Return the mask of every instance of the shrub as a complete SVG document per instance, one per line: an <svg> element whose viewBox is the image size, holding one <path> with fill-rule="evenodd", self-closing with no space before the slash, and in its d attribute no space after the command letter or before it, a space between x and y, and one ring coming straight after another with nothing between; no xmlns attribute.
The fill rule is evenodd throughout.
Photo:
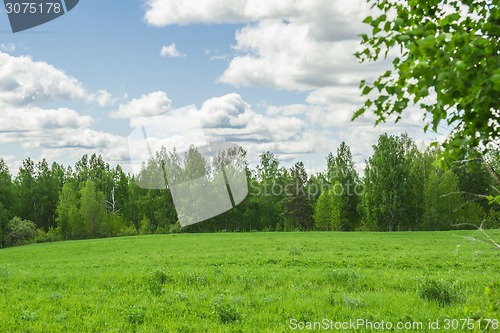
<svg viewBox="0 0 500 333"><path fill-rule="evenodd" d="M41 229L37 229L37 233L35 237L35 242L38 243L53 242L58 241L62 239L61 235L60 230L59 228L52 228L52 227L46 232L45 232Z"/></svg>
<svg viewBox="0 0 500 333"><path fill-rule="evenodd" d="M37 231L36 225L32 222L27 220L23 220L19 217L15 217L8 222L6 227L5 234L5 244L8 246L20 245L29 243L34 241Z"/></svg>
<svg viewBox="0 0 500 333"><path fill-rule="evenodd" d="M46 234L46 235L48 239L50 242L57 241L61 240L62 238L61 230L58 228L54 228L50 227Z"/></svg>
<svg viewBox="0 0 500 333"><path fill-rule="evenodd" d="M144 216L140 223L140 234L143 235L150 234L154 233L154 227L151 223L150 219L148 217Z"/></svg>
<svg viewBox="0 0 500 333"><path fill-rule="evenodd" d="M103 236L117 236L124 228L125 223L123 217L117 214L113 213L112 214L108 214L106 219L105 220L105 226L103 226L102 231Z"/></svg>
<svg viewBox="0 0 500 333"><path fill-rule="evenodd" d="M168 233L172 234L173 233L180 233L182 232L182 228L178 220L175 224L173 224L169 225L168 232Z"/></svg>
<svg viewBox="0 0 500 333"><path fill-rule="evenodd" d="M135 227L131 226L126 226L128 227L123 227L119 233L116 235L120 237L125 236L133 236L138 235L138 233Z"/></svg>

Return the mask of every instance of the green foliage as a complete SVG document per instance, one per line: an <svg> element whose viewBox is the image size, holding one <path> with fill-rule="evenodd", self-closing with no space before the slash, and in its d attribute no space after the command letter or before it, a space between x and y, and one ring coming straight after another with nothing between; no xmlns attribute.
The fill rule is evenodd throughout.
<svg viewBox="0 0 500 333"><path fill-rule="evenodd" d="M377 116L376 124L393 118L396 122L401 118L401 114L411 105L416 104L426 111L427 122L425 130L430 126L435 132L443 122L452 129L452 133L444 143L444 161L449 162L463 156L465 148L498 149L499 132L500 74L500 10L496 1L487 0L469 1L449 0L419 1L367 0L379 9L378 15L368 17L363 21L372 27L372 35L361 35L363 49L355 55L362 61L376 61L392 53L392 67L373 82L362 81L360 85L362 93L366 98L365 104L354 114L355 119L369 110Z"/></svg>
<svg viewBox="0 0 500 333"><path fill-rule="evenodd" d="M174 223L176 224L172 224L169 226L168 233L178 233L182 232L182 228L179 222Z"/></svg>
<svg viewBox="0 0 500 333"><path fill-rule="evenodd" d="M146 234L150 234L154 232L154 226L152 226L151 222L147 216L144 216L140 223L140 234L144 235Z"/></svg>
<svg viewBox="0 0 500 333"><path fill-rule="evenodd" d="M9 170L3 159L0 156L0 248L6 245L4 239L6 231L6 226L8 221L12 218L15 211L15 197L13 185L11 175Z"/></svg>
<svg viewBox="0 0 500 333"><path fill-rule="evenodd" d="M56 226L56 218L54 211L56 210L62 185L61 179L63 171L62 167L55 163L50 167L45 159L44 159L35 165L32 193L36 201L35 204L35 219L34 221L38 228L42 228L45 232Z"/></svg>
<svg viewBox="0 0 500 333"><path fill-rule="evenodd" d="M464 217L460 213L460 209L464 210L464 204L463 199L458 187L458 179L453 172L449 170L445 171L434 167L430 172L425 183L424 196L424 205L425 207L422 219L422 226L424 230L448 230L453 225L465 222L458 219Z"/></svg>
<svg viewBox="0 0 500 333"><path fill-rule="evenodd" d="M5 242L6 246L23 245L32 242L37 234L37 230L36 225L32 222L27 220L23 220L18 217L13 217L7 224L5 228Z"/></svg>
<svg viewBox="0 0 500 333"><path fill-rule="evenodd" d="M83 227L81 226L79 214L79 205L76 192L73 188L71 183L67 182L63 187L56 210L57 214L57 220L56 218L58 229L60 230L62 239L69 239L73 237L80 238L83 236Z"/></svg>
<svg viewBox="0 0 500 333"><path fill-rule="evenodd" d="M22 165L19 169L18 174L16 178L16 184L18 188L18 196L19 204L22 208L20 216L23 219L34 221L36 220L37 207L36 202L36 197L34 192L35 184L35 166L34 161L28 158L22 162Z"/></svg>
<svg viewBox="0 0 500 333"><path fill-rule="evenodd" d="M460 222L477 226L481 225L485 218L485 213L483 208L476 202L467 202L461 206L461 207L456 208L460 210L459 219Z"/></svg>
<svg viewBox="0 0 500 333"><path fill-rule="evenodd" d="M85 228L86 237L97 237L102 235L105 215L105 200L103 192L98 191L94 184L91 180L87 180L80 192L81 199L80 200L80 217Z"/></svg>
<svg viewBox="0 0 500 333"><path fill-rule="evenodd" d="M120 234L122 230L126 229L125 222L123 216L120 215L115 213L109 213L104 215L104 225L103 227L101 236L104 237L109 237ZM132 229L135 231L133 228Z"/></svg>
<svg viewBox="0 0 500 333"><path fill-rule="evenodd" d="M496 211L492 208L490 208L485 218L485 222L483 226L484 228L491 229L500 229L500 211Z"/></svg>
<svg viewBox="0 0 500 333"><path fill-rule="evenodd" d="M330 188L330 195L332 195L332 214L331 223L334 230L349 231L355 230L358 226L360 219L358 208L363 189L360 183L351 152L349 147L343 141L337 150L337 153L335 157L330 153L327 158L327 177Z"/></svg>
<svg viewBox="0 0 500 333"><path fill-rule="evenodd" d="M500 327L500 305L500 297L497 292L498 284L492 284L485 287L484 293L486 297L486 304L484 304L478 308L466 307L466 314L475 320L475 325L474 332L496 332Z"/></svg>
<svg viewBox="0 0 500 333"><path fill-rule="evenodd" d="M84 156L72 167L65 168L55 162L49 167L45 159L37 163L28 158L24 161L14 182L5 163L0 158L0 246L5 246L6 223L15 215L32 216L36 227L42 230L36 237L38 242L141 234L195 232L246 231L280 231L315 230L336 231L371 230L387 231L408 230L445 230L456 224L469 223L497 226L498 205L485 203L485 197L495 202L495 197L486 195L497 188L500 157L492 151L482 160L471 152L468 159L455 164L446 171L440 170L435 163L440 153L434 148L418 150L412 140L405 135L397 137L382 135L367 163L364 178L359 178L349 147L344 142L338 147L336 155L328 154L326 171L308 176L303 162L298 162L290 169L284 168L271 152L262 154L260 163L255 170L250 170L244 161L239 160L237 165L240 171L246 171L249 196L233 209L197 224L181 228L169 186L205 172L206 181L220 180L220 174L206 174L215 170L228 156L218 156L210 166L195 148L191 147L183 160L179 154L162 149L148 162L138 176L126 175L119 165L112 169L99 155ZM167 164L173 173L169 178L173 184L167 184L163 170L159 179L152 171L161 169ZM228 195L224 188L197 202L192 202L193 207L204 201L215 199L220 195ZM139 187L139 180L141 187L155 181L164 181L165 188L158 190ZM195 196L194 192L183 198L188 203ZM243 158L244 153L234 151L229 153Z"/></svg>
<svg viewBox="0 0 500 333"><path fill-rule="evenodd" d="M118 232L117 236L134 236L138 235L138 233L134 226L125 226Z"/></svg>
<svg viewBox="0 0 500 333"><path fill-rule="evenodd" d="M289 183L289 176L287 170L280 165L280 163L274 154L269 151L260 155L260 163L256 169L255 182L250 183L250 198L254 203L254 207L260 212L256 215L257 221L254 221L252 229L261 230L265 228L268 230L274 230L280 224L283 231L283 222L280 216L280 203L285 197L284 187Z"/></svg>
<svg viewBox="0 0 500 333"><path fill-rule="evenodd" d="M35 242L37 243L54 242L62 240L61 231L57 228L48 228L50 229L46 232L41 229L37 229L37 234L35 238Z"/></svg>
<svg viewBox="0 0 500 333"><path fill-rule="evenodd" d="M363 207L364 207L366 216L366 222L371 229L385 231L412 230L416 226L409 224L414 220L412 214L413 193L412 184L407 181L410 177L411 171L411 161L416 149L414 143L406 134L401 136L390 136L384 134L379 137L378 144L374 146L374 152L367 162L364 181L365 191Z"/></svg>
<svg viewBox="0 0 500 333"><path fill-rule="evenodd" d="M307 195L306 189L308 178L303 162L298 162L290 170L290 177L284 188L285 195L281 202L284 227L284 231L307 230L311 230L313 226L313 209L310 201Z"/></svg>
<svg viewBox="0 0 500 333"><path fill-rule="evenodd" d="M333 210L332 193L328 190L323 190L316 203L314 212L315 230L323 230L327 231L331 230L331 222L334 211Z"/></svg>

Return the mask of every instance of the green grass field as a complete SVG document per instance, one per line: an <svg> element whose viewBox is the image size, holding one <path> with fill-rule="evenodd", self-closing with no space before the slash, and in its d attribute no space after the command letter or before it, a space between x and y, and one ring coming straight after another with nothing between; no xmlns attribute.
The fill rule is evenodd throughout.
<svg viewBox="0 0 500 333"><path fill-rule="evenodd" d="M0 332L279 332L306 331L355 332L351 329L301 330L302 326L327 319L333 323L364 319L374 325L378 322L423 322L423 328L400 330L406 332L444 332L471 331L464 329L427 329L428 322L438 320L443 326L446 320L468 318L466 308L476 309L486 307L485 286L493 284L500 290L500 252L484 242L470 240L465 237L479 234L473 230L446 232L376 233L303 233L189 234L159 235L40 244L0 250ZM382 331L361 327L356 332ZM499 239L500 230L491 233Z"/></svg>

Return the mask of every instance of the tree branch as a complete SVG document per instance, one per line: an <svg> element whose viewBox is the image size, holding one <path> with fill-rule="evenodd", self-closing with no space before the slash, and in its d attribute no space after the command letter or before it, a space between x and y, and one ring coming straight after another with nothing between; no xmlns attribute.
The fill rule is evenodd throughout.
<svg viewBox="0 0 500 333"><path fill-rule="evenodd" d="M476 224L466 223L462 223L453 225L451 225L455 227L466 226L470 226L475 228L483 234L487 239L487 240L475 238L475 236L473 239L485 242L492 245L497 249L500 250L500 244L498 243L494 240L483 230L484 219L480 226L474 225Z"/></svg>

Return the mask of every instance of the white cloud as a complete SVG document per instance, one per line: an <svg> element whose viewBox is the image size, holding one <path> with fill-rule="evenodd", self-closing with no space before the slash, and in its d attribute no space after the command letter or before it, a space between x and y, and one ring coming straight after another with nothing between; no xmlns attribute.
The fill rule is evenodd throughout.
<svg viewBox="0 0 500 333"><path fill-rule="evenodd" d="M296 21L284 22L278 19L262 21L253 25L248 25L237 32L235 49L237 54L231 61L229 65L220 78L220 82L241 86L258 86L290 90L311 90L329 86L350 85L358 84L361 78L365 78L368 71L369 77L375 76L370 71L380 70L379 66L367 65L360 65L354 55L360 44L354 35L352 39L330 40L317 40L312 37L310 25L297 23Z"/></svg>
<svg viewBox="0 0 500 333"><path fill-rule="evenodd" d="M293 105L288 105L272 106L274 105L267 106L267 111L266 109L267 114L271 115L272 116L280 115L291 116L305 114L311 111L312 107L312 106L301 104L291 104Z"/></svg>
<svg viewBox="0 0 500 333"><path fill-rule="evenodd" d="M253 111L251 105L244 100L239 94L233 93L218 97L210 98L203 103L199 111L192 107L173 110L166 110L169 112L147 112L152 116L146 118L146 112L140 112L140 116L131 120L130 124L133 129L143 124L148 139L143 138L144 132L134 130L130 137L135 161L140 159L134 155L141 156L146 153L143 146L143 140L147 140L151 150L157 150L161 145L170 149L176 148L178 152L186 150L191 143L198 146L213 142L226 141L236 143L248 151L250 160L255 161L260 153L269 150L274 151L284 158L290 158L298 154L314 152L320 147L323 138L309 131L304 121L296 117L279 115L263 115ZM134 104L133 110L141 109L144 104L155 105L159 103L149 103L144 95L141 99L132 101L125 106L122 106L122 111L127 110ZM160 91L145 96L160 95ZM122 112L122 115L130 112ZM166 97L164 93L160 96Z"/></svg>
<svg viewBox="0 0 500 333"><path fill-rule="evenodd" d="M203 103L200 111L200 115L203 121L204 126L211 128L221 127L240 128L248 123L253 114L248 103L243 100L240 95L233 93L220 97L216 97L209 99Z"/></svg>
<svg viewBox="0 0 500 333"><path fill-rule="evenodd" d="M267 117L252 110L250 105L238 94L233 93L224 96L212 98L204 102L199 113L202 125L205 127L207 132L214 136L230 136L234 139L251 139L269 141L279 141L291 139L299 137L304 128L304 124L300 119L292 117Z"/></svg>
<svg viewBox="0 0 500 333"><path fill-rule="evenodd" d="M371 155L371 147L381 133L399 134L406 131L417 141L427 140L438 135L427 135L423 133L423 112L417 108L410 108L396 125L393 118L375 128L375 116L367 113L352 123L352 115L364 102L358 87L360 80L372 81L388 67L389 61L372 64L360 64L353 54L361 48L358 34L369 32L368 26L362 23L363 18L374 12L364 0L343 1L337 0L206 0L200 3L177 0L145 0L146 8L145 19L150 25L163 26L175 24L218 23L239 23L246 24L235 33L234 53L227 67L219 78L219 82L239 86L267 87L282 90L308 91L309 95L304 102L288 105L266 105L266 115L256 113L239 95L233 94L207 100L200 110L208 133L242 141L254 152L270 150L281 156L300 156L306 153L335 151L339 143L344 140L350 145L358 163L363 163L365 158Z"/></svg>
<svg viewBox="0 0 500 333"><path fill-rule="evenodd" d="M235 49L236 54L220 78L221 82L241 86L259 86L291 90L311 90L331 85L350 84L358 83L362 75L378 66L361 66L353 55L359 44L358 34L367 30L361 22L369 12L368 6L364 0L356 0L348 2L337 0L283 0L275 1L253 0L207 0L202 3L198 3L175 0L145 0L146 8L145 19L150 25L163 26L175 24L210 23L225 23L230 22L247 23L249 24L237 32Z"/></svg>
<svg viewBox="0 0 500 333"><path fill-rule="evenodd" d="M90 96L90 100L97 102L101 107L106 106L113 105L116 103L117 99L109 92L105 90L98 90L98 91Z"/></svg>
<svg viewBox="0 0 500 333"><path fill-rule="evenodd" d="M321 137L310 132L308 126L303 120L293 116L271 115L263 115L252 110L251 106L239 94L233 93L224 96L212 98L204 102L199 112L201 123L210 141L228 141L238 143L249 152L249 157L253 162L260 153L270 150L283 156L288 156L300 153L308 153L315 152L320 146Z"/></svg>
<svg viewBox="0 0 500 333"><path fill-rule="evenodd" d="M1 43L0 46L0 52L13 53L16 49L16 48L15 44L10 43L4 44L6 43Z"/></svg>
<svg viewBox="0 0 500 333"><path fill-rule="evenodd" d="M207 23L230 23L246 21L250 18L245 14L246 0L219 1L217 0L207 0L200 2L176 0L162 1L164 0L145 0L146 8L145 18L147 23L156 26L164 26L174 24Z"/></svg>
<svg viewBox="0 0 500 333"><path fill-rule="evenodd" d="M88 93L77 79L68 75L61 70L43 61L35 61L29 56L12 56L0 51L0 143L13 145L36 160L36 154L41 153L40 158L45 157L64 162L72 163L84 153L94 152L101 153L108 158L123 158L126 151L126 144L124 138L111 134L91 129L95 121L91 116L81 114L77 110L62 106L69 102L94 102L102 106L113 104L116 101L110 93L104 90L99 90L94 93ZM51 102L51 108L43 108L42 104ZM16 167L21 162L17 160L9 165ZM21 159L22 152L16 158ZM71 155L74 160L67 160ZM76 156L76 151L81 154Z"/></svg>
<svg viewBox="0 0 500 333"><path fill-rule="evenodd" d="M349 18L362 15L361 11L365 6L360 6L361 1L352 1L348 3L342 1L320 0L275 0L271 1L263 0L206 0L202 2L190 2L179 0L145 0L146 9L145 19L148 24L156 26L162 26L178 24L209 23L243 23L276 18L292 18L304 15L316 19L321 19L336 26L335 30L346 30L345 23L352 23ZM339 12L345 14L341 16L337 15Z"/></svg>
<svg viewBox="0 0 500 333"><path fill-rule="evenodd" d="M26 56L15 57L5 53L0 52L0 102L12 105L27 105L36 104L53 101L59 99L84 99L86 95L85 91L79 82L74 78L69 76L62 71L45 62L37 62Z"/></svg>
<svg viewBox="0 0 500 333"><path fill-rule="evenodd" d="M64 128L72 129L90 126L92 119L90 116L82 116L75 111L67 108L52 109L30 108L12 108L4 105L0 114L0 131L18 132L23 131L49 131Z"/></svg>
<svg viewBox="0 0 500 333"><path fill-rule="evenodd" d="M0 141L4 144L18 144L21 150L25 152L29 152L27 156L36 159L46 158L50 161L54 161L68 165L72 165L84 154L101 154L105 160L111 163L119 163L128 171L128 150L126 138L121 136L101 131L97 131L89 128L79 127L81 128L58 128L50 130L38 130L6 132L0 130ZM9 161L10 170L16 170L20 164L19 160L22 155L17 155L17 161Z"/></svg>
<svg viewBox="0 0 500 333"><path fill-rule="evenodd" d="M71 164L85 154L90 154L94 153L102 155L105 161L112 163L119 163L128 172L128 162L129 157L128 152L127 141L125 137L87 128L83 128L72 131L66 130L59 130L56 134L43 137L40 144L36 143L31 146L41 149L41 156L60 162Z"/></svg>
<svg viewBox="0 0 500 333"><path fill-rule="evenodd" d="M371 114L362 115L354 124L351 120L354 113L363 103L358 86L360 79L371 81L386 69L389 62L374 64L360 64L353 54L360 49L358 34L367 32L368 28L361 22L370 12L369 5L363 0L356 0L348 2L336 0L279 0L275 1L255 0L206 0L202 4L176 0L145 0L146 6L145 20L151 25L160 26L175 24L214 23L240 23L247 24L236 32L233 57L218 81L237 86L249 86L266 87L282 90L310 91L304 103L267 106L266 115L258 114L236 94L228 95L206 101L201 109L202 118L208 128L207 133L223 135L244 141L256 151L273 150L278 154L292 155L305 152L334 151L339 142L344 140L351 145L360 163L371 154L371 147L377 140L378 135L385 132L397 134L407 130L417 141L425 137L422 130L422 112L414 109L407 113L398 124L389 123L374 127L375 117Z"/></svg>
<svg viewBox="0 0 500 333"><path fill-rule="evenodd" d="M283 161L301 160L318 171L317 163L318 155L324 155L320 163L329 151L334 152L342 140L350 145L359 170L364 166L364 160L371 155L372 145L376 143L379 135L386 132L390 134L400 134L402 130L400 124L404 124L404 129L418 142L423 141L430 142L429 136L424 136L422 132L422 112L417 110L404 116L398 125L390 123L374 127L374 117L366 116L354 123L350 121L359 97L354 87L343 94L340 88L329 88L312 92L306 100L310 103L275 106L268 106L266 114L257 113L239 94L233 93L206 100L195 115L190 108L183 112L168 112L160 117L139 117L131 122L131 126L135 127L139 124L145 124L146 128L158 126L162 131L147 133L157 149L160 144L170 148L176 147L182 150L190 144L203 145L205 141L195 129L186 129L186 126L197 125L192 121L186 125L186 119L200 119L207 142L227 141L237 143L247 150L250 164L257 163L259 154L266 151L272 151ZM180 135L178 129L183 129Z"/></svg>
<svg viewBox="0 0 500 333"><path fill-rule="evenodd" d="M158 91L145 95L144 95L137 99L133 99L127 103L119 106L118 110L110 114L111 118L128 119L134 119L159 115L172 110L171 101L164 92Z"/></svg>
<svg viewBox="0 0 500 333"><path fill-rule="evenodd" d="M177 48L175 43L173 43L167 46L163 46L160 52L160 55L163 57L169 57L173 58L178 57L182 57L184 56Z"/></svg>

